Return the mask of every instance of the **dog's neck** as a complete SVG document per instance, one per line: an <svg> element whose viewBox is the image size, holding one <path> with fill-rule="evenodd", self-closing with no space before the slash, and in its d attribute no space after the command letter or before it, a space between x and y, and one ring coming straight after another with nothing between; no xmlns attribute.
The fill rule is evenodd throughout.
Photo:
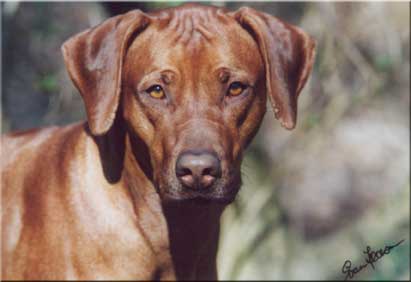
<svg viewBox="0 0 411 282"><path fill-rule="evenodd" d="M216 269L216 258L218 245L220 217L224 207L220 205L203 203L197 203L192 202L174 203L167 203L163 204L164 215L167 221L170 244L170 249L176 273L178 279L190 279L213 280L217 278Z"/></svg>
<svg viewBox="0 0 411 282"><path fill-rule="evenodd" d="M153 247L159 261L161 271L170 271L168 265L171 259L177 279L204 279L213 280L217 279L216 266L216 258L218 245L220 216L226 205L210 203L189 201L185 202L172 202L162 203L152 181L152 168L144 164L150 164L148 150L143 141L123 130L110 131L106 136L97 140L102 156L109 152L110 157L103 158L103 165L105 172L108 176L108 181L122 181L129 190L133 203L138 223ZM122 162L122 171L112 171L110 167L119 167L118 164L113 166L112 162ZM124 149L119 150L123 145Z"/></svg>

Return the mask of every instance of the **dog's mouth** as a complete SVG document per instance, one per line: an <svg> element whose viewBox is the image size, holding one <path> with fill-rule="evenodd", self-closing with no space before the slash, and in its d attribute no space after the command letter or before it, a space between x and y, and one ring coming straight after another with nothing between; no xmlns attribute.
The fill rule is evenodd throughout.
<svg viewBox="0 0 411 282"><path fill-rule="evenodd" d="M193 202L200 205L204 204L208 204L215 203L226 205L231 204L235 199L237 194L237 190L235 193L229 193L221 195L214 195L194 193L183 193L185 194L167 192L161 195L162 200L166 202L176 201L184 203L185 202Z"/></svg>
<svg viewBox="0 0 411 282"><path fill-rule="evenodd" d="M200 205L205 204L215 203L219 204L228 205L234 201L239 190L241 185L241 177L239 173L235 175L226 180L222 179L209 188L202 190L194 190L188 189L182 185L175 182L171 182L171 185L164 186L160 185L159 193L162 201L167 202L194 202Z"/></svg>

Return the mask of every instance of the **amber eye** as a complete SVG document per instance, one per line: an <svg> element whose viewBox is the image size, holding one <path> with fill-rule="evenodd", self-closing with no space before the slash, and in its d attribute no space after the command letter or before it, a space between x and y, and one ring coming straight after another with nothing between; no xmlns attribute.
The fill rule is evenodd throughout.
<svg viewBox="0 0 411 282"><path fill-rule="evenodd" d="M231 96L237 96L241 94L241 93L248 87L240 82L234 82L230 84L228 91L228 95Z"/></svg>
<svg viewBox="0 0 411 282"><path fill-rule="evenodd" d="M162 99L166 96L165 95L163 88L159 85L154 85L150 87L145 91L153 98L158 99Z"/></svg>

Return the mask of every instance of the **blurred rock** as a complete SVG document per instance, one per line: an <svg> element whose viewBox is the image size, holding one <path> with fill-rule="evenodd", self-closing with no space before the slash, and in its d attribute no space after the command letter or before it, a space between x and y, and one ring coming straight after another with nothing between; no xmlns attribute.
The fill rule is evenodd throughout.
<svg viewBox="0 0 411 282"><path fill-rule="evenodd" d="M407 183L409 172L409 146L403 146L409 141L409 132L405 124L401 124L393 118L389 119L379 112L367 112L355 118L347 118L338 123L329 135L323 134L318 144L287 153L286 173L280 194L280 203L292 228L307 239L314 239L325 236L354 221L366 211L391 195L399 192Z"/></svg>

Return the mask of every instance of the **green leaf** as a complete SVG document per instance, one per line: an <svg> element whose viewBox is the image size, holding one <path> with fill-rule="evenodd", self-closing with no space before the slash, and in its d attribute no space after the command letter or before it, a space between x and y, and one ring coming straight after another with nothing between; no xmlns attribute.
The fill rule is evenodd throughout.
<svg viewBox="0 0 411 282"><path fill-rule="evenodd" d="M38 86L41 91L51 93L49 92L54 92L58 90L58 82L56 76L53 74L48 74L44 76L43 76L38 83Z"/></svg>
<svg viewBox="0 0 411 282"><path fill-rule="evenodd" d="M393 61L391 57L386 55L387 56L380 56L376 57L375 62L374 60L375 67L376 65L377 70L384 72L388 71L392 68L393 64Z"/></svg>

